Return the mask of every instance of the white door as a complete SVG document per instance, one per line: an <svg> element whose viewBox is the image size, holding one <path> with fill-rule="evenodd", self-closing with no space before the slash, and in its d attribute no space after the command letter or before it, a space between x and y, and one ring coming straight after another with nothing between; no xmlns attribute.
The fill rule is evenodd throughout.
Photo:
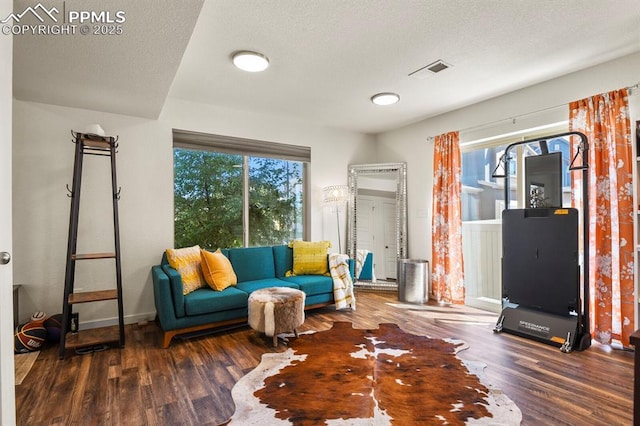
<svg viewBox="0 0 640 426"><path fill-rule="evenodd" d="M356 230L357 240L357 249L373 251L374 249L374 206L372 200L358 195L358 205L356 213L356 218L357 226Z"/></svg>
<svg viewBox="0 0 640 426"><path fill-rule="evenodd" d="M384 233L386 276L387 278L396 279L397 271L397 242L396 209L396 202L383 201L383 213Z"/></svg>
<svg viewBox="0 0 640 426"><path fill-rule="evenodd" d="M0 424L5 425L15 424L15 386L13 347L12 262L6 262L12 251L12 118L12 39L11 35L0 34L0 186L0 402ZM12 2L8 0L0 0L0 15L4 17L11 13L13 6Z"/></svg>
<svg viewBox="0 0 640 426"><path fill-rule="evenodd" d="M358 205L356 215L357 227L356 231L357 239L357 249L373 251L374 247L374 206L372 200L361 196L358 196Z"/></svg>
<svg viewBox="0 0 640 426"><path fill-rule="evenodd" d="M384 252L383 238L381 238L382 231L381 227L382 221L380 217L380 200L376 197L372 197L358 196L357 221L357 248L367 250L371 252L373 257L373 268L374 276L385 277L383 257L378 254Z"/></svg>

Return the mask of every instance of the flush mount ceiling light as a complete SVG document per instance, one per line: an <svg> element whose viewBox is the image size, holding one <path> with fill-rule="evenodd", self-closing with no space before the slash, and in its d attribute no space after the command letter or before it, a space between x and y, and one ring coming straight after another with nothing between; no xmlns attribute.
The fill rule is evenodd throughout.
<svg viewBox="0 0 640 426"><path fill-rule="evenodd" d="M250 51L239 51L232 54L233 63L236 67L242 70L249 72L260 72L265 70L269 65L269 59L264 55L258 52Z"/></svg>
<svg viewBox="0 0 640 426"><path fill-rule="evenodd" d="M393 93L389 92L379 93L371 97L371 100L374 104L383 106L390 105L394 104L398 102L400 98L398 94Z"/></svg>

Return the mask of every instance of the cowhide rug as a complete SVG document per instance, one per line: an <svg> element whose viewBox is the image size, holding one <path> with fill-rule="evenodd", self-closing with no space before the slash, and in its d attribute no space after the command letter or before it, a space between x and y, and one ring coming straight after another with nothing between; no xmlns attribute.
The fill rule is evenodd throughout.
<svg viewBox="0 0 640 426"><path fill-rule="evenodd" d="M422 424L519 425L522 417L520 410L505 394L487 384L483 373L484 363L461 361L455 354L466 347L463 342L428 338L407 333L394 324L381 324L378 329L369 330L355 329L347 322L335 322L331 330L303 335L290 341L290 347L285 352L264 354L260 364L233 387L232 394L237 409L228 424L264 426L281 424L310 425L326 424L331 425L407 425Z"/></svg>

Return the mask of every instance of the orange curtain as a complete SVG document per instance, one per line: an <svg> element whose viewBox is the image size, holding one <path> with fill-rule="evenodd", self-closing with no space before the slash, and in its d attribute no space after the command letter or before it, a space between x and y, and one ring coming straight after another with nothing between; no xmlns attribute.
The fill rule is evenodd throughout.
<svg viewBox="0 0 640 426"><path fill-rule="evenodd" d="M634 231L633 221L635 216L633 197L631 135L627 89L622 89L570 103L570 130L584 133L588 139L588 163L589 223L590 312L591 330L596 341L606 344L617 338L624 346L629 346L629 336L634 330ZM581 209L582 178L576 172L573 182L574 205Z"/></svg>
<svg viewBox="0 0 640 426"><path fill-rule="evenodd" d="M459 133L456 131L434 137L434 166L432 240L432 290L437 300L442 302L449 303L463 304L465 299L463 265L462 240L461 191L461 157L459 143Z"/></svg>

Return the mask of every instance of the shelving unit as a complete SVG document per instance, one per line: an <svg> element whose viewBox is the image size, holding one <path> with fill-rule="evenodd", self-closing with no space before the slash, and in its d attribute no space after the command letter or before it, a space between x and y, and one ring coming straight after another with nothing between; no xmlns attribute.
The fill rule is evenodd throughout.
<svg viewBox="0 0 640 426"><path fill-rule="evenodd" d="M122 292L122 280L119 230L118 201L120 197L120 191L117 185L115 156L117 147L117 138L72 132L76 144L72 187L68 188L71 199L70 217L63 304L63 316L59 352L59 358L64 359L67 349L74 349L118 343L121 348L125 344ZM114 252L86 253L76 253L77 246L83 159L85 155L105 156L110 158L113 204L113 222ZM82 292L74 292L76 261L90 261L99 259L115 259L116 283L114 288ZM118 326L98 328L72 332L71 321L74 305L84 303L102 302L103 301L117 301Z"/></svg>

